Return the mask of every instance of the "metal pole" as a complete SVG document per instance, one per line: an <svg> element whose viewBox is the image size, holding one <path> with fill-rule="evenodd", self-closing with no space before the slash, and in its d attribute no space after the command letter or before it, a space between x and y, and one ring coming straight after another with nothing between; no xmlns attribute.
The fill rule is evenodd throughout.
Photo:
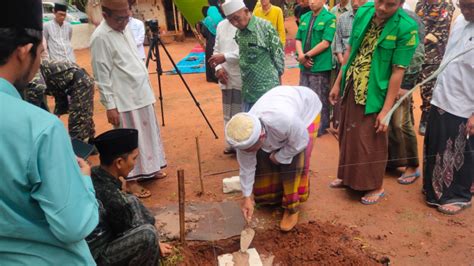
<svg viewBox="0 0 474 266"><path fill-rule="evenodd" d="M177 172L178 176L178 186L179 206L179 214L180 234L180 241L182 245L185 245L185 198L184 177L184 170L179 168Z"/></svg>
<svg viewBox="0 0 474 266"><path fill-rule="evenodd" d="M203 195L204 193L203 179L202 172L201 161L200 150L199 141L199 137L196 136L195 138L196 140L196 146L197 152L198 164L199 174L200 184L201 188L200 195Z"/></svg>

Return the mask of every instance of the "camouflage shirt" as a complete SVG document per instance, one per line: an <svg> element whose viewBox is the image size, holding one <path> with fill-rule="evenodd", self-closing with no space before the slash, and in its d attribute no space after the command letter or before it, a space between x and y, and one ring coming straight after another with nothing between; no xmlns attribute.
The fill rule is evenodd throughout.
<svg viewBox="0 0 474 266"><path fill-rule="evenodd" d="M422 0L417 2L415 11L422 19L425 26L426 33L425 40L425 64L440 64L442 60L447 44L451 22L453 16L454 8L450 0L438 0L438 3L431 4L426 0Z"/></svg>
<svg viewBox="0 0 474 266"><path fill-rule="evenodd" d="M41 73L44 78L48 90L67 90L64 92L68 93L67 89L71 88L73 83L78 80L84 76L88 76L86 71L78 65L74 63L66 61L61 61L47 60L43 59L41 63L40 69Z"/></svg>

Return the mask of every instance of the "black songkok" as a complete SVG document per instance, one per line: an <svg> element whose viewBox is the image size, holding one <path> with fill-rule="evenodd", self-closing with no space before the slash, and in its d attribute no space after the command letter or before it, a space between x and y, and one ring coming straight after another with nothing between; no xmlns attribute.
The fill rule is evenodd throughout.
<svg viewBox="0 0 474 266"><path fill-rule="evenodd" d="M42 31L43 27L42 12L42 0L9 0L7 1L2 1L2 7L0 13L0 28L10 28L23 29L27 28Z"/></svg>
<svg viewBox="0 0 474 266"><path fill-rule="evenodd" d="M130 152L137 148L138 148L138 130L134 129L120 128L122 129L114 129L106 132L100 135L95 138L94 143L96 147L100 154L101 158L112 160L123 154Z"/></svg>
<svg viewBox="0 0 474 266"><path fill-rule="evenodd" d="M55 3L54 6L54 10L55 12L60 11L67 12L67 5L59 3Z"/></svg>

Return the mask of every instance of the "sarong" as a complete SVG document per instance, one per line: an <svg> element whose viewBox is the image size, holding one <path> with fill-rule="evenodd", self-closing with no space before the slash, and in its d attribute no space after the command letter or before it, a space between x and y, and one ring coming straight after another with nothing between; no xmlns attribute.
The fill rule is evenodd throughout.
<svg viewBox="0 0 474 266"><path fill-rule="evenodd" d="M407 167L418 167L419 163L416 134L413 126L412 115L412 109L411 105L412 99L411 96L402 102L402 103L393 114L389 126L389 158L387 166L388 168Z"/></svg>
<svg viewBox="0 0 474 266"><path fill-rule="evenodd" d="M237 89L223 89L222 92L223 113L224 121L224 125L226 125L229 120L236 114L240 112L242 112L242 107L241 90Z"/></svg>
<svg viewBox="0 0 474 266"><path fill-rule="evenodd" d="M474 136L467 140L465 134L467 119L453 115L433 105L429 112L428 125L424 141L423 187L426 197L426 201L435 204L447 204L455 202L470 202L472 196L470 190L473 181L474 173Z"/></svg>
<svg viewBox="0 0 474 266"><path fill-rule="evenodd" d="M283 164L277 165L273 164L269 158L270 154L260 149L257 153L257 162L253 192L256 203L264 205L280 205L291 213L297 212L299 204L307 200L309 196L309 166L314 140L317 136L317 131L319 127L320 115L319 115L308 128L309 141L307 146L304 151L295 156L290 164Z"/></svg>
<svg viewBox="0 0 474 266"><path fill-rule="evenodd" d="M153 105L149 105L139 109L120 113L120 128L133 128L139 131L138 143L139 153L135 167L130 173L126 180L133 180L141 178L149 178L166 166L166 162L163 145L161 140L160 131Z"/></svg>
<svg viewBox="0 0 474 266"><path fill-rule="evenodd" d="M338 172L337 178L342 180L344 185L359 191L365 191L377 189L382 187L388 155L388 133L376 133L375 124L378 113L365 115L365 105L360 105L355 103L355 95L352 79L347 82L341 105L341 113L339 129L340 153Z"/></svg>

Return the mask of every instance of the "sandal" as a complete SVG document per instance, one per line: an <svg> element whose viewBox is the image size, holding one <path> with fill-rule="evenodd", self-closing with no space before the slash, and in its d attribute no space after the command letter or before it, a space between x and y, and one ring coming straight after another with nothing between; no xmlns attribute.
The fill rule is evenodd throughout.
<svg viewBox="0 0 474 266"><path fill-rule="evenodd" d="M343 188L347 187L343 184L343 180L339 179L336 179L332 181L329 185L330 188L339 189L339 188Z"/></svg>
<svg viewBox="0 0 474 266"><path fill-rule="evenodd" d="M365 205L372 205L377 203L385 196L385 192L380 192L382 193L378 193L368 194L364 195L361 199L361 203ZM366 199L369 197L378 197L374 200L370 200Z"/></svg>
<svg viewBox="0 0 474 266"><path fill-rule="evenodd" d="M465 209L471 207L471 202L454 202L456 203L451 203L438 206L437 210L442 213L448 215L454 215L459 213ZM446 208L447 206L452 207L450 206L458 207L458 209L454 210Z"/></svg>
<svg viewBox="0 0 474 266"><path fill-rule="evenodd" d="M417 181L417 180L421 175L421 174L418 169L414 174L406 175L404 175L404 174L397 179L397 181L399 184L406 185L412 184ZM413 178L413 177L415 178L410 181L407 181L407 179Z"/></svg>

